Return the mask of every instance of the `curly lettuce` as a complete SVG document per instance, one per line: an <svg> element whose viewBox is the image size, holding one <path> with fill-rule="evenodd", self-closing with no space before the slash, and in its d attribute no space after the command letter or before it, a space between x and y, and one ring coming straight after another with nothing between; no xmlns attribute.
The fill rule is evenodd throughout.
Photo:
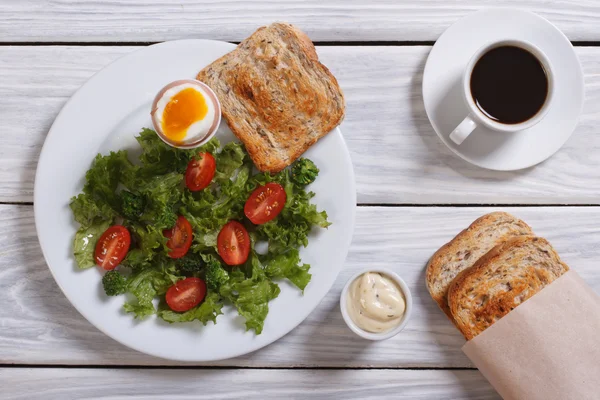
<svg viewBox="0 0 600 400"><path fill-rule="evenodd" d="M222 310L223 305L221 296L217 293L209 291L204 300L200 305L183 313L172 311L164 302L159 305L158 316L169 323L186 322L190 322L196 320L200 321L203 325L207 325L208 321L215 323L218 316L222 314L221 308Z"/></svg>
<svg viewBox="0 0 600 400"><path fill-rule="evenodd" d="M70 206L73 212L74 218L82 227L88 227L94 224L105 221L111 221L119 214L120 208L120 199L116 191L120 182L129 180L135 168L128 158L126 150L117 152L112 152L108 155L104 156L98 154L94 160L91 167L86 173L86 181L82 193L71 199Z"/></svg>
<svg viewBox="0 0 600 400"><path fill-rule="evenodd" d="M310 265L306 264L301 264L299 252L297 249L291 249L286 252L274 255L271 252L264 261L265 267L265 274L272 279L287 279L301 290L304 290L310 281L312 275L309 273Z"/></svg>
<svg viewBox="0 0 600 400"><path fill-rule="evenodd" d="M154 265L139 272L131 277L128 284L127 290L134 296L134 300L124 303L124 311L134 314L136 318L143 318L156 313L153 301L156 296L164 295L169 287L184 277L177 274L176 269L172 260L158 259Z"/></svg>
<svg viewBox="0 0 600 400"><path fill-rule="evenodd" d="M269 244L269 252L276 253L282 253L300 247L306 247L308 243L308 237L314 225L326 229L330 224L325 211L320 211L310 201L314 196L314 192L306 192L303 186L294 183L291 179L291 174L289 170L284 170L274 176L263 174L255 175L249 183L251 189L270 182L276 182L282 185L285 190L287 198L285 207L277 218L264 224L257 226L256 233L259 240L266 240Z"/></svg>
<svg viewBox="0 0 600 400"><path fill-rule="evenodd" d="M117 216L117 212L110 207L107 203L95 200L88 194L82 193L72 199L70 205L75 221L84 227L88 227L96 222L105 221L111 221Z"/></svg>
<svg viewBox="0 0 600 400"><path fill-rule="evenodd" d="M254 166L242 144L231 142L222 147L216 138L199 148L190 150L177 149L167 145L151 129L143 129L137 138L142 151L138 159L131 163L125 150L96 156L87 174L83 192L72 198L70 204L75 220L81 225L75 235L73 250L78 266L83 269L93 266L95 245L101 234L112 224L125 225L131 234L131 246L125 258L115 272L106 276L103 282L106 293L114 295L126 294L124 310L139 319L154 315L170 323L198 321L205 325L210 322L216 323L224 305L231 304L245 320L246 329L261 334L269 309L269 302L279 295L280 289L276 281L287 280L303 291L311 281L310 266L301 262L299 248L308 245L310 232L315 227L325 228L330 225L326 214L310 202L314 194L305 190L305 186L317 177L318 169L311 161L304 159L295 166L276 174L254 173ZM231 220L245 221L244 205L252 191L269 182L277 182L284 187L287 197L285 207L275 219L265 224L256 226L246 222L252 241L252 249L248 260L243 266L229 267L222 262L217 250L217 236L223 226ZM175 282L190 276L201 278L206 282L208 290L203 302L187 312L175 312L166 305L165 293ZM216 169L212 183L202 191L191 192L186 188L184 176L188 163L207 151L215 157ZM185 257L175 260L168 257L167 239L162 232L174 226L179 215L185 216L193 228L193 244ZM253 249L257 241L268 241L268 253L259 255Z"/></svg>
<svg viewBox="0 0 600 400"><path fill-rule="evenodd" d="M117 152L111 152L108 156L97 155L92 166L86 173L86 182L83 189L83 193L88 195L90 199L94 201L98 207L109 206L114 210L118 212L120 203L116 190L120 182L129 181L135 168L128 158L126 150Z"/></svg>
<svg viewBox="0 0 600 400"><path fill-rule="evenodd" d="M237 268L230 273L230 278L228 282L220 288L220 294L234 305L241 316L245 318L246 329L249 330L253 329L257 335L261 333L269 310L268 303L279 295L280 291L279 286L268 278L262 265L256 254L251 253L247 262L244 268Z"/></svg>

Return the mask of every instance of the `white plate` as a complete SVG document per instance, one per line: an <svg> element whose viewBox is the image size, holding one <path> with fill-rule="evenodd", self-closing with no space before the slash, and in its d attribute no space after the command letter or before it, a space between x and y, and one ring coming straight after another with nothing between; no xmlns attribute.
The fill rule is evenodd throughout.
<svg viewBox="0 0 600 400"><path fill-rule="evenodd" d="M142 127L151 127L150 108L154 96L165 84L178 79L194 77L201 68L235 48L234 44L203 40L182 40L150 46L121 58L96 74L66 104L54 122L43 147L36 174L34 200L36 227L43 252L49 267L61 289L79 312L99 329L116 340L132 348L155 356L182 361L210 361L243 355L269 344L286 334L304 320L330 289L344 263L352 237L356 201L355 184L351 160L340 130L336 129L321 140L305 154L320 167L321 173L310 189L317 193L314 202L327 212L333 224L329 229L317 229L312 233L309 246L301 251L302 261L311 264L312 279L303 295L288 283L280 282L281 294L273 301L261 335L245 332L243 320L231 306L224 308L225 314L218 317L216 325L210 324L204 327L199 322L171 325L154 317L141 322L122 312L123 296L108 299L103 293L100 272L95 268L79 271L72 255L72 240L77 227L69 208L69 199L81 191L85 174L97 152L105 154L110 150L136 147L134 137ZM217 135L223 142L231 141L233 136L223 121Z"/></svg>
<svg viewBox="0 0 600 400"><path fill-rule="evenodd" d="M531 12L503 9L491 9L474 13L458 21L444 32L432 48L425 67L423 81L423 95L426 112L433 127L442 141L456 154L467 161L478 166L494 170L518 170L538 164L553 155L570 138L582 109L584 98L583 75L580 64L571 44L561 31L545 19ZM547 114L541 122L531 128L516 133L498 133L480 125L460 146L449 140L449 134L469 114L461 90L461 78L465 68L471 57L480 47L489 42L504 39L520 39L533 43L547 55L555 75L555 89L554 100Z"/></svg>

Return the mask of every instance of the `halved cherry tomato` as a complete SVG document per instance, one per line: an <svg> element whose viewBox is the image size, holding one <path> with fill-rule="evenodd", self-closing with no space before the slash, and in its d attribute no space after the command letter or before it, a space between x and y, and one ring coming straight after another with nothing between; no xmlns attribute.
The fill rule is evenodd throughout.
<svg viewBox="0 0 600 400"><path fill-rule="evenodd" d="M244 208L244 213L252 223L259 225L271 221L281 212L285 205L287 198L285 190L280 184L271 182L254 190L246 202Z"/></svg>
<svg viewBox="0 0 600 400"><path fill-rule="evenodd" d="M250 238L248 232L242 224L236 221L230 221L220 231L217 238L217 243L218 253L226 264L231 266L243 264L247 260L250 249Z"/></svg>
<svg viewBox="0 0 600 400"><path fill-rule="evenodd" d="M123 226L119 225L115 225L110 227L102 234L97 243L95 249L95 260L96 264L106 270L112 270L119 265L126 255L129 249L131 241L131 237L129 231Z"/></svg>
<svg viewBox="0 0 600 400"><path fill-rule="evenodd" d="M167 304L173 311L180 312L184 312L193 308L202 302L205 297L207 289L205 281L199 278L189 277L177 282L168 289L166 293L166 300Z"/></svg>
<svg viewBox="0 0 600 400"><path fill-rule="evenodd" d="M199 191L209 186L214 176L216 168L216 161L212 154L208 153L199 153L201 160L194 159L189 162L185 176L186 185L190 191Z"/></svg>
<svg viewBox="0 0 600 400"><path fill-rule="evenodd" d="M171 251L167 254L171 258L181 258L187 253L191 245L193 237L192 227L188 220L184 216L179 216L175 225L173 228L163 230L163 235L169 239L167 242L167 246Z"/></svg>

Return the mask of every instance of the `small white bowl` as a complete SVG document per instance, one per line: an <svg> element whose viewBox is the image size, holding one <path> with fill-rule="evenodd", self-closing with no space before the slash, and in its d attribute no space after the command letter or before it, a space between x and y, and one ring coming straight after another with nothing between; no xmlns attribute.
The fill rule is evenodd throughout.
<svg viewBox="0 0 600 400"><path fill-rule="evenodd" d="M352 276L348 281L341 292L340 301L340 308L344 320L350 329L359 336L365 339L376 341L388 339L396 335L403 330L411 316L413 307L412 298L410 290L404 281L395 273L390 270L383 268L368 268L360 271ZM391 279L398 284L404 296L406 307L403 317L399 325L393 329L384 332L376 333L366 331L357 326L348 313L347 308L347 297L351 283L355 281L360 276L367 272L373 272L380 273Z"/></svg>

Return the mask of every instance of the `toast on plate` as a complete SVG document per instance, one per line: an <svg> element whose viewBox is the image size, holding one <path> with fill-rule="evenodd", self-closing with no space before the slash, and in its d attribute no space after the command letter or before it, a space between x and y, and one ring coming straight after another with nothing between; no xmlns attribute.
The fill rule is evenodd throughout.
<svg viewBox="0 0 600 400"><path fill-rule="evenodd" d="M222 113L232 131L244 144L257 168L262 171L277 172L294 162L312 145L338 125L344 117L345 103L343 94L335 78L326 67L319 62L314 45L304 33L292 25L284 23L275 23L260 28L249 37L240 43L236 49L217 60L199 72L197 78L211 87L221 102Z"/></svg>
<svg viewBox="0 0 600 400"><path fill-rule="evenodd" d="M426 284L431 296L451 320L453 320L447 301L447 293L452 281L462 271L469 268L481 257L497 245L511 238L516 236L533 234L531 228L523 221L505 212L494 212L483 216L476 220L466 229L461 232L452 240L441 248L431 257L426 270Z"/></svg>
<svg viewBox="0 0 600 400"><path fill-rule="evenodd" d="M519 236L511 239L497 246L477 261L475 265L459 274L453 282L448 293L448 302L455 324L468 341L472 339L567 271L569 267L563 262L547 240L533 236Z"/></svg>

